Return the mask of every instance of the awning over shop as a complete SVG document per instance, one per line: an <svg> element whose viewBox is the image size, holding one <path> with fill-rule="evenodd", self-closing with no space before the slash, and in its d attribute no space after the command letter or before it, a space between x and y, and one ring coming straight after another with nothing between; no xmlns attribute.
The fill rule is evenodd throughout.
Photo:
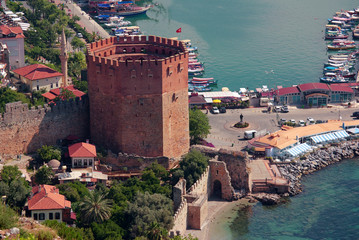
<svg viewBox="0 0 359 240"><path fill-rule="evenodd" d="M340 139L341 138L345 138L350 136L345 130L341 130L341 131L334 132L335 135Z"/></svg>
<svg viewBox="0 0 359 240"><path fill-rule="evenodd" d="M340 138L338 137L333 133L329 133L327 134L323 134L316 136L310 138L316 143L318 143L330 141Z"/></svg>
<svg viewBox="0 0 359 240"><path fill-rule="evenodd" d="M351 133L354 134L359 134L359 128L349 128L351 129L347 129L346 131Z"/></svg>
<svg viewBox="0 0 359 240"><path fill-rule="evenodd" d="M309 150L310 148L311 150L311 146L305 143L298 145L286 151L290 154L290 155L294 157L303 153Z"/></svg>

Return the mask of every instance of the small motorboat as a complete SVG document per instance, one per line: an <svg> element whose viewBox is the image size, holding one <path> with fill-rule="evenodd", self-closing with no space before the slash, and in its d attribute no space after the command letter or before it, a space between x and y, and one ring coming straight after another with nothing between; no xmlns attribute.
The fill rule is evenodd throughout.
<svg viewBox="0 0 359 240"><path fill-rule="evenodd" d="M200 78L194 77L188 81L190 82L188 83L197 84L202 84L207 83L205 84L215 85L217 84L217 80L215 80L212 78Z"/></svg>
<svg viewBox="0 0 359 240"><path fill-rule="evenodd" d="M349 80L338 76L334 77L324 77L320 78L320 82L325 83L345 83L349 82Z"/></svg>
<svg viewBox="0 0 359 240"><path fill-rule="evenodd" d="M126 21L125 22L124 17L120 17L114 16L113 17L109 17L107 23L105 23L105 26L109 28L116 27L121 27L130 25L131 23L130 21Z"/></svg>

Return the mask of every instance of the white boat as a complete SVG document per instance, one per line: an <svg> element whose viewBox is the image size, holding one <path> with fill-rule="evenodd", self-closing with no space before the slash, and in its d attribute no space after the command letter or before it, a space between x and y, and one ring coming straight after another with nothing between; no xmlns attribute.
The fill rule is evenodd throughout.
<svg viewBox="0 0 359 240"><path fill-rule="evenodd" d="M113 27L121 27L130 25L131 23L130 21L126 21L125 22L124 17L120 17L114 16L108 18L108 22L104 24L106 25L105 26L110 28Z"/></svg>

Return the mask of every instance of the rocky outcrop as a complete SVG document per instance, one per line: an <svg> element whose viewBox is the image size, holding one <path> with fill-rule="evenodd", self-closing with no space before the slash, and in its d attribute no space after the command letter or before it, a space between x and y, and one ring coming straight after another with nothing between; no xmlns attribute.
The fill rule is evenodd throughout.
<svg viewBox="0 0 359 240"><path fill-rule="evenodd" d="M264 205L274 205L278 204L283 201L282 200L281 196L277 194L259 193L255 194L251 194L251 196L255 199L259 201Z"/></svg>
<svg viewBox="0 0 359 240"><path fill-rule="evenodd" d="M278 168L281 172L283 177L289 180L290 185L290 189L289 194L292 196L297 194L301 192L302 190L300 179L303 174L309 174L316 171L321 169L331 164L336 163L344 159L349 159L359 155L359 142L355 140L356 141L348 141L335 144L330 146L315 150L315 151L291 163L278 165Z"/></svg>

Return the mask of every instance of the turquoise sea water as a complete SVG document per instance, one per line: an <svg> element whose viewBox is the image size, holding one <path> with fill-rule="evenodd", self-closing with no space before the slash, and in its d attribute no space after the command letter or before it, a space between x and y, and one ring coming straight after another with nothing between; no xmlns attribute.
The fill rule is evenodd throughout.
<svg viewBox="0 0 359 240"><path fill-rule="evenodd" d="M205 62L206 70L205 77L213 77L219 81L219 87L227 86L232 90L237 90L241 87L248 87L252 89L266 85L270 87L283 86L309 82L317 82L322 74L323 64L327 58L327 54L323 31L328 18L332 16L334 12L343 9L353 9L359 5L358 1L348 0L261 0L228 0L224 1L212 0L153 0L159 4L144 15L129 19L137 24L146 35L157 35L165 37L180 37L180 39L191 39L193 44L199 47L199 59ZM177 34L175 29L182 28L182 33ZM139 5L145 2L140 0Z"/></svg>
<svg viewBox="0 0 359 240"><path fill-rule="evenodd" d="M233 213L231 219L222 227L226 230L218 234L212 232L209 239L212 240L238 240L236 239L261 240L273 239L280 240L289 240L330 239L334 240L343 239L359 239L359 206L358 202L359 196L359 159L354 160L346 160L338 164L332 165L313 174L303 178L303 182L304 192L294 197L290 198L289 202L282 205L271 207L266 207L259 204L245 208L244 210L232 209Z"/></svg>
<svg viewBox="0 0 359 240"><path fill-rule="evenodd" d="M200 54L199 59L206 64L206 77L213 77L219 81L219 88L225 86L237 91L241 87L248 87L252 89L266 85L270 87L282 86L310 82L318 82L327 54L323 30L328 18L336 11L352 9L359 5L358 1L348 0L232 0L221 1L214 0L153 0L158 4L145 15L129 18L147 35L154 35L192 40L193 45L198 46ZM359 160L349 160L329 167L303 179L304 192L293 198L286 204L270 208L264 207L259 204L234 213L234 218L228 219L225 231L211 234L211 240L256 239L359 239ZM182 33L176 34L177 28L182 28Z"/></svg>

